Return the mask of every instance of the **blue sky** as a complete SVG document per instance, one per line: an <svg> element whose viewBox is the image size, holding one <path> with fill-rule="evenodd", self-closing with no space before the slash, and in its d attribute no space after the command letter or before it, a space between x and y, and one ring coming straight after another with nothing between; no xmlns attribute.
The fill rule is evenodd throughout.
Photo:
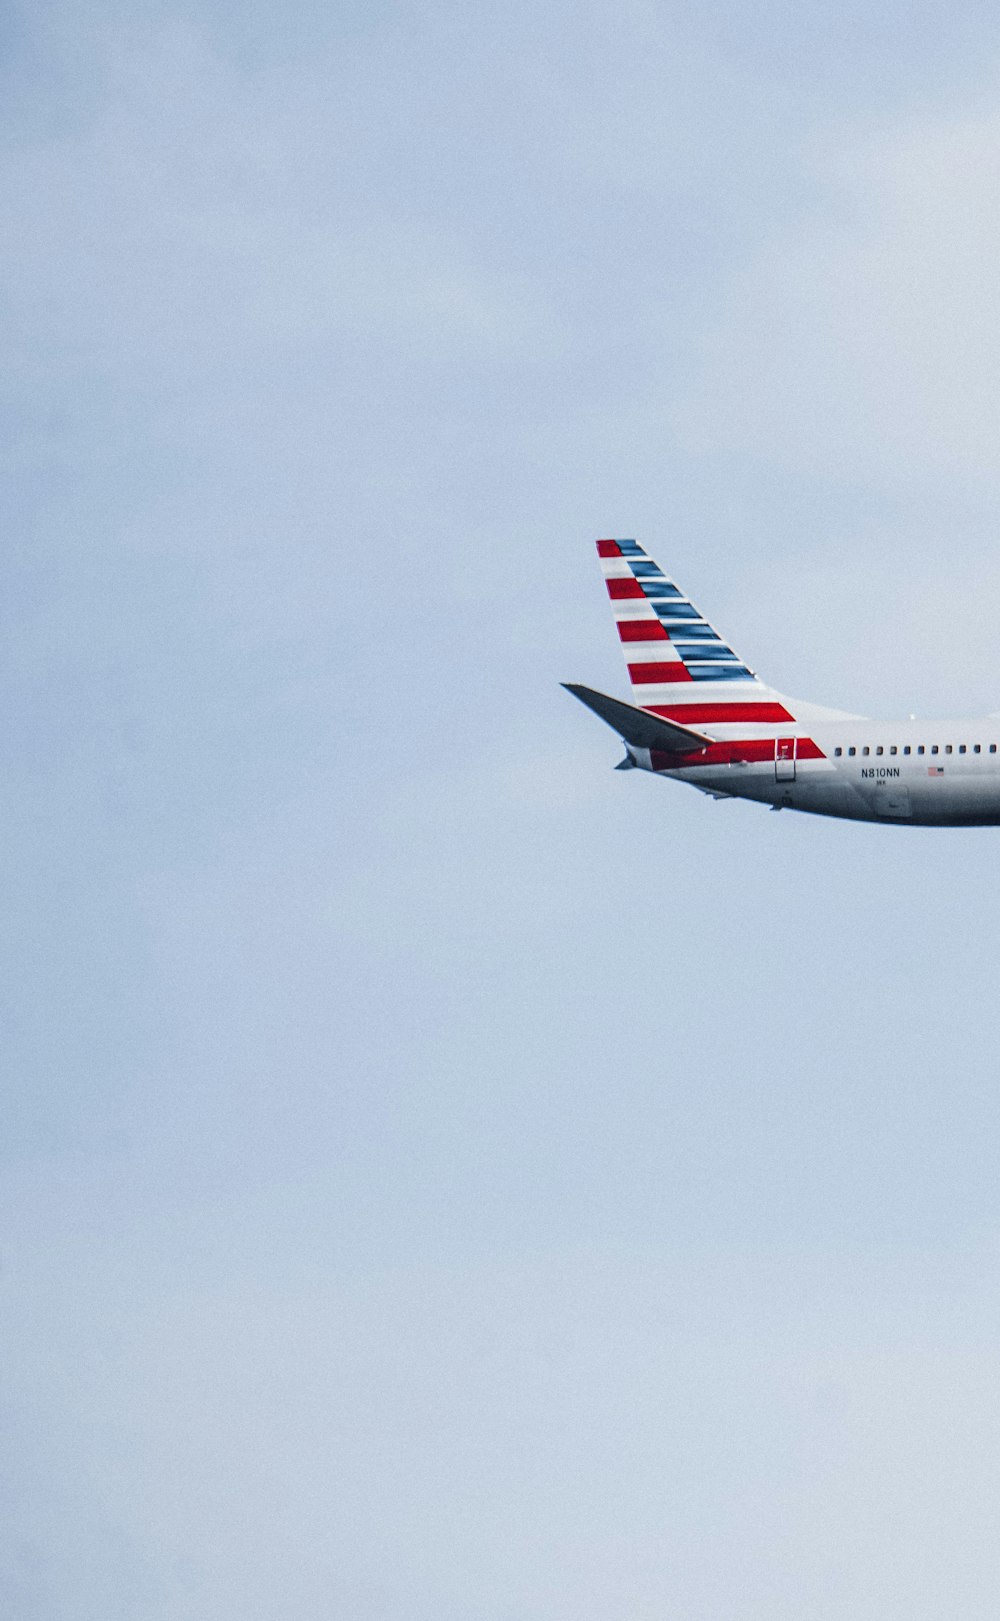
<svg viewBox="0 0 1000 1621"><path fill-rule="evenodd" d="M11 1621L661 1621L933 1621L995 1615L1000 1291L994 833L857 828L726 804L612 770L615 742L557 683L624 686L591 541L634 533L779 689L865 713L940 715L997 710L998 508L1000 30L992 7L632 5L247 7L192 5L11 7L3 20L0 173L5 528L0 595L3 1033L0 1601Z"/></svg>

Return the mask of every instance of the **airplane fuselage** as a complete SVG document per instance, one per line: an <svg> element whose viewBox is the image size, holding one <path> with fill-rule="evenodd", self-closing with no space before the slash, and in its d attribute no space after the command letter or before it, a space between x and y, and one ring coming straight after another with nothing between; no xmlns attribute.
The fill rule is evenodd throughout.
<svg viewBox="0 0 1000 1621"><path fill-rule="evenodd" d="M743 743L737 738L715 740L702 759L628 747L635 764L721 797L742 798L777 807L855 820L934 826L1000 825L1000 719L1000 715L979 721L879 723L861 720L814 725L773 738Z"/></svg>

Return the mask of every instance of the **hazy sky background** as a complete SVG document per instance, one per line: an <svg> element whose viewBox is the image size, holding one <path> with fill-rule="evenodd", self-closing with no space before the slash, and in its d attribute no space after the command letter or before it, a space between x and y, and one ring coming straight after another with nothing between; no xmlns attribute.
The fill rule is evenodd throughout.
<svg viewBox="0 0 1000 1621"><path fill-rule="evenodd" d="M4 537L0 599L3 1116L0 1611L15 1621L994 1621L1000 1584L999 834L854 826L728 805L612 768L619 749L557 682L625 689L592 538L635 533L765 677L785 691L870 714L950 714L1000 709L1000 26L994 5L428 4L34 4L3 12L0 171Z"/></svg>

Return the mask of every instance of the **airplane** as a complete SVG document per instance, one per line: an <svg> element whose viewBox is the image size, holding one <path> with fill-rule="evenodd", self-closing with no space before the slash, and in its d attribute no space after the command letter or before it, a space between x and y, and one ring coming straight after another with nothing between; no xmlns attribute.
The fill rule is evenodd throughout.
<svg viewBox="0 0 1000 1621"><path fill-rule="evenodd" d="M770 806L853 820L928 826L1000 825L1000 713L976 720L883 722L787 697L767 685L728 646L688 598L633 539L601 539L597 549L631 681L634 705L572 682L563 686L619 734L627 753L615 770L639 769L691 785L715 799L746 799Z"/></svg>

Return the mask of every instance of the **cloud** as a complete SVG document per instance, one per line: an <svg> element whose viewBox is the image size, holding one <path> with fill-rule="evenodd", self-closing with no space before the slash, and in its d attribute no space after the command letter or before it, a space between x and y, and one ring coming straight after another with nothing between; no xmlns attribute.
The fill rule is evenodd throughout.
<svg viewBox="0 0 1000 1621"><path fill-rule="evenodd" d="M424 359L536 352L548 330L523 277L474 262L455 229L408 210L384 188L366 189L356 113L351 51L325 60L323 73L274 65L254 71L228 63L195 28L177 24L152 29L100 58L107 81L103 98L75 128L7 146L0 161L0 207L19 222L0 273L16 373L24 381L63 387L76 369L147 396L204 383L211 367L221 374L258 375L277 364L331 367L340 348L387 344Z"/></svg>
<svg viewBox="0 0 1000 1621"><path fill-rule="evenodd" d="M941 477L976 482L995 490L1000 476L1000 309L996 297L996 266L1000 253L1000 116L984 95L956 108L914 113L837 128L808 147L804 167L812 201L789 223L777 224L729 278L723 294L707 304L697 380L676 412L679 431L690 449L742 451L821 479L864 479L897 488Z"/></svg>

